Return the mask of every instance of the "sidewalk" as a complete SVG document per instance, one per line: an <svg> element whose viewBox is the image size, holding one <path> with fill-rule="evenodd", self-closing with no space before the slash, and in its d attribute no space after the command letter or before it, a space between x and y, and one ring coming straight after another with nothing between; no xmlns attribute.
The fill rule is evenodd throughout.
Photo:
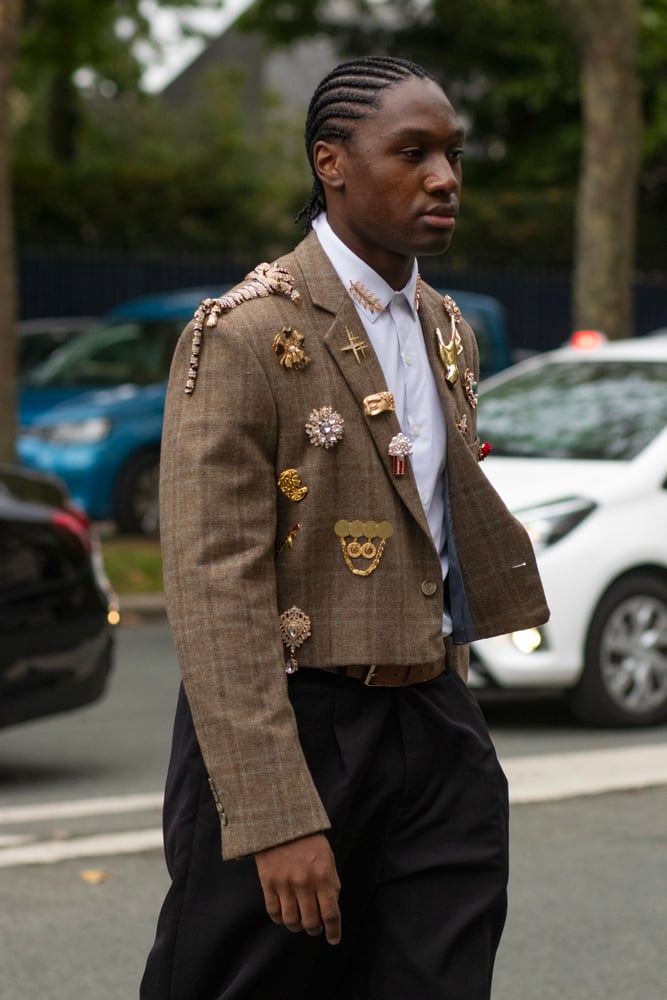
<svg viewBox="0 0 667 1000"><path fill-rule="evenodd" d="M145 622L166 620L166 613L164 595L161 591L142 594L128 594L119 596L120 626L131 626L141 624Z"/></svg>

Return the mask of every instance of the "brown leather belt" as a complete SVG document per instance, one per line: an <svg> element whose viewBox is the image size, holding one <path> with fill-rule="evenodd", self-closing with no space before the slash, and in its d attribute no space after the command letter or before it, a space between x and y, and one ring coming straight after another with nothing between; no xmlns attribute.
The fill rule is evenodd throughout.
<svg viewBox="0 0 667 1000"><path fill-rule="evenodd" d="M425 664L416 664L408 666L400 665L354 665L342 667L318 668L329 673L339 674L361 680L366 686L397 687L403 687L426 682L434 679L442 674L445 670L445 663L444 659ZM317 668L300 668L303 672Z"/></svg>

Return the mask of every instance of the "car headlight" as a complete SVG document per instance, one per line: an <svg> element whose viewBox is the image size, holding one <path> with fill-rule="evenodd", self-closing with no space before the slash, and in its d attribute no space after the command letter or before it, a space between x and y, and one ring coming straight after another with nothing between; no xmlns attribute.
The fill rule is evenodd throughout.
<svg viewBox="0 0 667 1000"><path fill-rule="evenodd" d="M64 423L47 426L35 426L23 429L23 432L54 444L84 444L95 443L102 440L108 436L112 427L112 422L105 418L91 418L81 421Z"/></svg>
<svg viewBox="0 0 667 1000"><path fill-rule="evenodd" d="M536 551L539 551L558 542L576 527L596 508L596 504L588 499L580 498L568 498L549 503L536 507L516 512L516 515L526 529Z"/></svg>

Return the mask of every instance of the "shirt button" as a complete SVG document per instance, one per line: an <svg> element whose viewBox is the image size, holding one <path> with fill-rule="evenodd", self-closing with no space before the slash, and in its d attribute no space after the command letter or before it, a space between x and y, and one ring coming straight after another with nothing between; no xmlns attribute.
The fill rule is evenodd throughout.
<svg viewBox="0 0 667 1000"><path fill-rule="evenodd" d="M415 424L410 427L411 432L414 437L418 437L420 435L421 431L421 425Z"/></svg>
<svg viewBox="0 0 667 1000"><path fill-rule="evenodd" d="M404 362L407 366L411 366L413 361L412 355L408 353L406 353L403 357Z"/></svg>
<svg viewBox="0 0 667 1000"><path fill-rule="evenodd" d="M421 590L424 595L428 597L433 596L437 592L438 588L437 583L431 580L426 580L421 583Z"/></svg>

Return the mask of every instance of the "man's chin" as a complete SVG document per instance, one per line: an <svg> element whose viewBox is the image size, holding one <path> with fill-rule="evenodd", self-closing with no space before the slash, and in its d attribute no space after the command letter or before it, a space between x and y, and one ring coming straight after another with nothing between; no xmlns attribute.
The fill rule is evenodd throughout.
<svg viewBox="0 0 667 1000"><path fill-rule="evenodd" d="M422 247L416 251L416 256L426 256L439 255L445 253L449 248L452 242L453 237L453 233L447 233L436 239L432 238L424 241Z"/></svg>

